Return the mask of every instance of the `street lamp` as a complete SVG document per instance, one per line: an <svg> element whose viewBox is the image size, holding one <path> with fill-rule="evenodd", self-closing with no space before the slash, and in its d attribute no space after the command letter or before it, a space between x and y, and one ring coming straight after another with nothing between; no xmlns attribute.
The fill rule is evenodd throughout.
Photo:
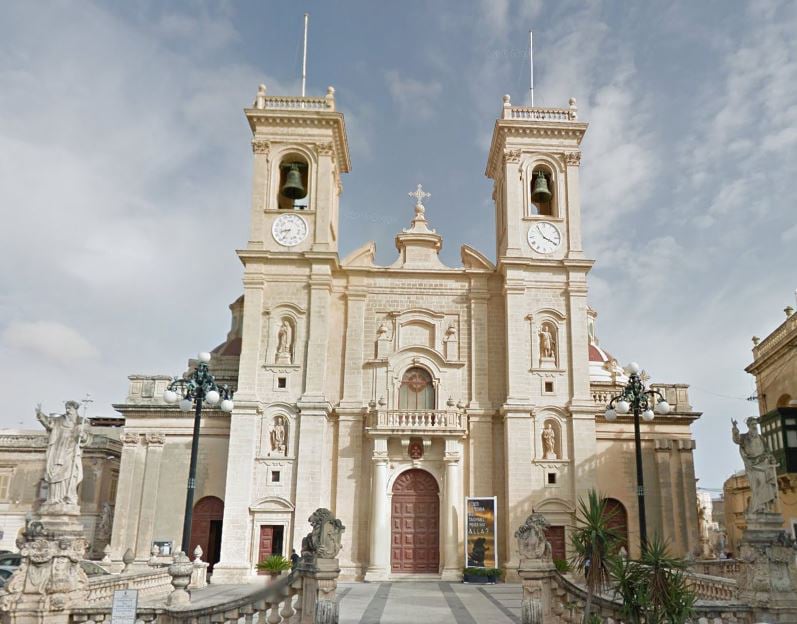
<svg viewBox="0 0 797 624"><path fill-rule="evenodd" d="M623 415L633 411L634 417L635 449L636 458L637 490L641 547L643 553L647 547L647 539L641 445L640 428L640 415L645 422L651 422L654 418L654 411L662 416L670 413L670 406L660 392L652 389L646 389L640 377L641 368L636 362L632 362L625 367L625 371L630 379L620 394L613 397L608 404L604 416L607 421L614 421L618 414ZM655 400L655 409L650 408Z"/></svg>
<svg viewBox="0 0 797 624"><path fill-rule="evenodd" d="M201 415L203 401L210 407L218 405L223 412L229 412L233 410L232 392L226 385L220 386L216 384L214 376L209 373L208 364L212 355L207 352L203 352L198 355L198 364L188 378L175 378L169 385L163 396L164 401L169 404L178 403L180 411L189 412L193 408L195 413L183 529L182 552L189 553L193 506Z"/></svg>

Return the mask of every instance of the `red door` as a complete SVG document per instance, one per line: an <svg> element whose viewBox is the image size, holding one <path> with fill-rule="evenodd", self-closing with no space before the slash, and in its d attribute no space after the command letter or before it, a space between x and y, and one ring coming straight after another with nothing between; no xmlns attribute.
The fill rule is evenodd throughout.
<svg viewBox="0 0 797 624"><path fill-rule="evenodd" d="M265 525L260 525L260 533L258 553L258 563L265 560L272 555L273 551L274 530L273 526ZM259 571L258 574L265 574L265 571Z"/></svg>
<svg viewBox="0 0 797 624"><path fill-rule="evenodd" d="M626 509L620 501L609 497L606 501L605 513L608 517L607 525L616 532L619 539L618 550L622 547L628 551L628 522Z"/></svg>
<svg viewBox="0 0 797 624"><path fill-rule="evenodd" d="M203 559L210 564L209 568L211 572L214 564L220 560L221 536L221 529L223 516L224 504L222 500L216 497L208 496L199 500L194 507L191 528L190 552L186 554L193 558L193 551L198 544L203 550Z"/></svg>
<svg viewBox="0 0 797 624"><path fill-rule="evenodd" d="M566 560L565 535L565 526L549 526L545 531L546 538L551 545L552 555L553 560Z"/></svg>
<svg viewBox="0 0 797 624"><path fill-rule="evenodd" d="M439 491L435 479L426 471L414 469L402 473L397 479L393 487L392 504L392 530L391 551L392 571L399 573L437 573L439 569Z"/></svg>

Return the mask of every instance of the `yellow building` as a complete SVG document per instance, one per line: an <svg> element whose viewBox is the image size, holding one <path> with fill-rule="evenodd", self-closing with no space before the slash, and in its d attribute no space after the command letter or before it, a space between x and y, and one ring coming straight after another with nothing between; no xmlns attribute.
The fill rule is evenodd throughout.
<svg viewBox="0 0 797 624"><path fill-rule="evenodd" d="M790 306L785 308L786 320L764 339L753 338L753 362L744 370L755 376L759 409L761 435L779 463L777 468L781 510L784 520L784 528L797 539L797 317ZM743 471L729 478L724 485L725 513L729 547L734 551L745 525L744 515L750 495L749 485Z"/></svg>
<svg viewBox="0 0 797 624"><path fill-rule="evenodd" d="M457 216L442 196L429 203L420 185L407 204L408 227L396 234L397 260L388 266L376 265L373 242L340 257L340 214L347 210L340 181L350 168L346 127L331 87L325 97L270 96L262 86L245 116L253 135L253 178L251 207L251 224L246 248L237 252L243 265L243 296L231 306L233 321L227 341L214 350L210 370L237 389L232 416L213 409L204 411L192 543L200 543L213 564L216 581L235 582L252 575L258 559L299 547L307 518L317 507L329 507L346 527L340 564L344 578L382 579L421 573L454 579L464 567L466 497L497 497L497 563L511 572L519 564L514 532L534 510L547 516L555 556L565 557L578 499L594 487L610 498L633 555L639 550L633 423L628 415L607 423L603 417L606 404L627 379L615 360L598 345L594 312L587 304L587 277L594 261L583 252L579 178L582 140L589 124L579 120L574 99L566 108L529 108L496 99L498 113L485 171L493 183L494 216L483 219L495 227L495 259L462 244L460 266L446 266L439 257L444 237L434 228ZM116 407L127 418L112 546L116 560L129 548L144 562L154 542L180 543L192 417L160 399L169 377L133 375L127 400ZM686 384L657 384L673 411L641 427L649 533L662 532L680 556L699 547L691 423L700 416L690 406Z"/></svg>

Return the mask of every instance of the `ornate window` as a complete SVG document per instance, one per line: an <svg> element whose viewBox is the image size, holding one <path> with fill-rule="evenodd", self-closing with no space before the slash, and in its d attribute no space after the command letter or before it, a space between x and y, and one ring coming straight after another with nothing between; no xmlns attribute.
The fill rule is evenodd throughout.
<svg viewBox="0 0 797 624"><path fill-rule="evenodd" d="M398 408L402 410L427 410L434 409L435 405L435 394L432 377L425 369L418 367L412 367L404 373L399 390L399 403Z"/></svg>

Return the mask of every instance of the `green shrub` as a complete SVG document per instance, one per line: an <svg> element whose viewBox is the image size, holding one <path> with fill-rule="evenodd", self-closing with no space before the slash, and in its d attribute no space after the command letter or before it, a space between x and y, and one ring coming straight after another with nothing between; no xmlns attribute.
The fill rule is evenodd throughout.
<svg viewBox="0 0 797 624"><path fill-rule="evenodd" d="M271 574L278 574L283 571L291 569L291 562L281 555L275 554L256 564L257 570L267 572Z"/></svg>
<svg viewBox="0 0 797 624"><path fill-rule="evenodd" d="M566 559L554 559L553 562L555 567L557 571L563 574L568 572L571 569Z"/></svg>
<svg viewBox="0 0 797 624"><path fill-rule="evenodd" d="M464 575L486 577L492 581L498 580L503 577L504 570L497 568L475 567L468 567L464 568Z"/></svg>

